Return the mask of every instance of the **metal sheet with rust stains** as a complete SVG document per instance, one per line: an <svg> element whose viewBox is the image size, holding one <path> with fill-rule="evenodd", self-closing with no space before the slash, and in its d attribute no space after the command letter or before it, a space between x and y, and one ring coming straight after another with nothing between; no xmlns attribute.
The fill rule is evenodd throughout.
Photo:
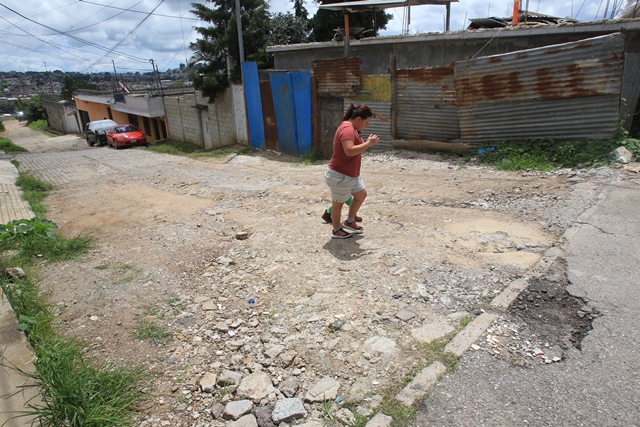
<svg viewBox="0 0 640 427"><path fill-rule="evenodd" d="M396 138L401 139L426 139L444 142L461 137L458 121L458 111L454 87L454 76L453 67L434 67L429 68L401 69L397 70L396 93Z"/></svg>
<svg viewBox="0 0 640 427"><path fill-rule="evenodd" d="M317 82L317 87L319 95L332 95L336 96L345 95L352 95L360 90L362 72L361 69L362 59L358 57L350 57L348 58L338 58L317 60L312 63L313 75Z"/></svg>
<svg viewBox="0 0 640 427"><path fill-rule="evenodd" d="M610 138L615 130L619 117L619 104L624 62L624 35L618 33L569 43L456 62L454 66L454 81L460 124L462 142L472 144L484 142L526 138L587 139Z"/></svg>

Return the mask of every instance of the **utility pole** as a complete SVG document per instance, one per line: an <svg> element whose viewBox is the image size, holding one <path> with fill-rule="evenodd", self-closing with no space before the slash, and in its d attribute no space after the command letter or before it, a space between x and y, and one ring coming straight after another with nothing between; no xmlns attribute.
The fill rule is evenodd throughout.
<svg viewBox="0 0 640 427"><path fill-rule="evenodd" d="M152 67L156 75L157 84L158 84L159 95L164 96L163 89L161 83L158 69L157 64L153 59L148 60L152 65Z"/></svg>
<svg viewBox="0 0 640 427"><path fill-rule="evenodd" d="M52 78L51 74L50 76L46 64L46 62L43 62L45 69L45 70L47 73L50 85L50 87L52 95L55 95L53 87Z"/></svg>
<svg viewBox="0 0 640 427"><path fill-rule="evenodd" d="M242 70L242 65L244 62L244 50L243 43L242 28L241 19L240 4L240 0L235 0L236 12L237 28L238 34L239 50L241 70Z"/></svg>

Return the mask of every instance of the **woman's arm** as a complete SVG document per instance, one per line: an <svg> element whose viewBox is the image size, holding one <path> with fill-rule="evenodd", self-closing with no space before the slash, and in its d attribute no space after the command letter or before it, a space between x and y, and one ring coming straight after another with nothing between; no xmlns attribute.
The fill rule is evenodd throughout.
<svg viewBox="0 0 640 427"><path fill-rule="evenodd" d="M344 151L346 155L350 157L355 156L362 153L367 149L379 142L379 137L376 135L370 135L364 143L356 146L354 140L342 140L342 146Z"/></svg>

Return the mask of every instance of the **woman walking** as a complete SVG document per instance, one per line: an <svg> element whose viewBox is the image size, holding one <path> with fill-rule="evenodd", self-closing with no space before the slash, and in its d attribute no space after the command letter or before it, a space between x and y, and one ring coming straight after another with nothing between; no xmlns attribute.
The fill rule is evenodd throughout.
<svg viewBox="0 0 640 427"><path fill-rule="evenodd" d="M341 239L350 237L354 234L361 234L364 230L355 220L358 211L367 195L364 183L360 175L361 157L364 151L377 143L379 139L377 135L370 135L365 142L359 133L366 128L374 114L369 106L363 103L355 107L352 103L347 110L342 122L336 131L333 143L333 153L325 174L325 181L330 188L332 201L331 218L333 227L332 238ZM341 223L341 213L343 204L353 196L349 208L347 219Z"/></svg>

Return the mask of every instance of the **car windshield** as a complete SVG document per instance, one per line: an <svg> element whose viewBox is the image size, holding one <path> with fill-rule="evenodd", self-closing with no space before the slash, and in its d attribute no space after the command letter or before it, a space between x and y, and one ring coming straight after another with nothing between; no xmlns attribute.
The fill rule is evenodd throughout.
<svg viewBox="0 0 640 427"><path fill-rule="evenodd" d="M120 126L115 128L115 133L136 132L135 131L137 130L132 126Z"/></svg>

